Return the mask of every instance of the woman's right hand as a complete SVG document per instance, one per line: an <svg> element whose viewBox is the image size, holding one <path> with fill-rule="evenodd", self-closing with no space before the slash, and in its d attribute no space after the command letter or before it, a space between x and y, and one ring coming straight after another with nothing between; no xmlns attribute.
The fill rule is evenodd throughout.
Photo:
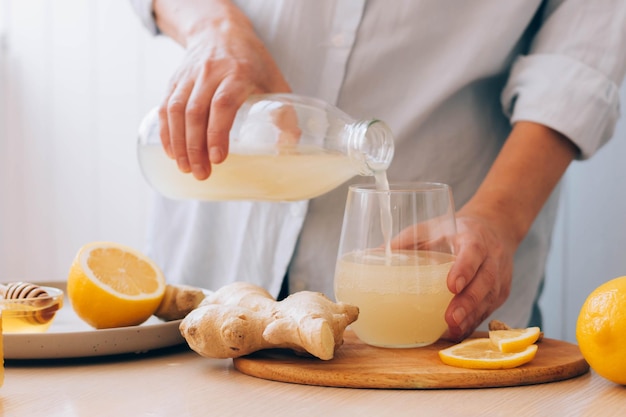
<svg viewBox="0 0 626 417"><path fill-rule="evenodd" d="M256 34L252 25L245 15L227 0L193 2L157 0L154 4L156 18L159 28L183 45L186 51L183 61L171 79L169 90L159 109L160 135L163 146L168 156L176 160L179 169L184 172L191 172L199 181L208 178L211 173L212 165L221 163L228 155L229 135L237 110L251 94L289 92L290 88L270 54Z"/></svg>

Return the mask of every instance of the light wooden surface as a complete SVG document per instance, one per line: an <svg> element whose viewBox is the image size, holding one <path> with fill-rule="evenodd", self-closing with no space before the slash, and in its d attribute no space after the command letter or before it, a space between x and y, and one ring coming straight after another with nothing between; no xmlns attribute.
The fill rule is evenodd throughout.
<svg viewBox="0 0 626 417"><path fill-rule="evenodd" d="M569 416L623 416L626 409L626 388L607 381L592 372L576 378L554 383L506 388L431 390L387 390L331 388L275 382L248 376L235 370L231 360L214 360L201 357L182 346L164 353L127 356L122 358L25 363L7 363L4 386L0 388L0 415L5 417L142 416L253 416L257 417L358 415L367 416Z"/></svg>
<svg viewBox="0 0 626 417"><path fill-rule="evenodd" d="M432 345L414 349L386 349L369 346L360 341L352 331L347 330L344 335L344 343L331 361L322 361L307 357L298 356L286 350L271 350L258 352L252 355L234 359L235 368L246 374L270 380L334 387L373 388L470 388L515 386L557 381L584 374L589 368L577 345L553 339L545 338L540 342L537 354L531 362L517 368L493 371L468 369L448 366L442 363L438 355L438 351L451 346L451 342L441 340ZM488 337L486 331L474 337Z"/></svg>

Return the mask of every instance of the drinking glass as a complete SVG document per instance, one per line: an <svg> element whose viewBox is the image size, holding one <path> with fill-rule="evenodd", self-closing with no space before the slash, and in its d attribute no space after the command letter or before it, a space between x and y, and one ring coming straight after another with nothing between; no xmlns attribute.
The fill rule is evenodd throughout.
<svg viewBox="0 0 626 417"><path fill-rule="evenodd" d="M358 306L360 311L358 320L350 327L364 343L380 347L405 348L425 346L433 343L441 337L447 328L444 317L445 311L453 295L448 289L446 283L447 275L455 259L453 242L456 232L454 205L450 186L439 183L399 183L390 185L388 189L378 189L373 185L356 185L349 188L344 216L334 281L336 300Z"/></svg>

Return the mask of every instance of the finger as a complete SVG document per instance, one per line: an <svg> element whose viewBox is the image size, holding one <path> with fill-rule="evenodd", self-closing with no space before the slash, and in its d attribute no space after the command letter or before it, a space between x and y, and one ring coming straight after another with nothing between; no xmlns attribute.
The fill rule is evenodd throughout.
<svg viewBox="0 0 626 417"><path fill-rule="evenodd" d="M168 120L167 113L167 102L169 95L168 96L158 109L159 129L159 134L161 141L162 146L168 157L174 159L174 155L171 148L169 130Z"/></svg>
<svg viewBox="0 0 626 417"><path fill-rule="evenodd" d="M171 150L177 163L179 170L186 173L190 172L190 166L187 152L185 128L185 111L187 103L193 89L194 83L189 82L184 84L179 84L169 98L167 105L167 111Z"/></svg>
<svg viewBox="0 0 626 417"><path fill-rule="evenodd" d="M496 307L497 297L500 293L500 284L491 267L484 263L479 270L476 275L461 293L456 295L452 300L449 305L445 315L451 337L462 338L467 337Z"/></svg>
<svg viewBox="0 0 626 417"><path fill-rule="evenodd" d="M209 116L209 108L212 97L215 91L215 84L205 80L197 81L188 101L186 108L185 127L187 154L192 173L196 179L203 180L209 177L211 173L211 164L209 160L206 135Z"/></svg>
<svg viewBox="0 0 626 417"><path fill-rule="evenodd" d="M485 261L488 255L486 247L483 243L477 241L465 234L458 234L455 239L456 259L449 272L447 278L447 284L448 288L452 293L457 294L461 293L464 289L476 275L479 269Z"/></svg>
<svg viewBox="0 0 626 417"><path fill-rule="evenodd" d="M296 145L300 140L303 131L300 128L297 113L292 105L284 105L271 112L272 123L277 127L280 133L277 142L281 145Z"/></svg>
<svg viewBox="0 0 626 417"><path fill-rule="evenodd" d="M402 230L392 238L391 243L392 249L411 249L415 248L420 249L438 251L448 253L453 253L454 245L453 239L455 235L454 224L450 223L446 216L436 217L417 223Z"/></svg>
<svg viewBox="0 0 626 417"><path fill-rule="evenodd" d="M209 114L209 118L206 135L209 158L211 164L219 164L225 159L228 153L229 145L229 135L236 113L239 108L253 91L249 84L230 80L231 79L225 78L216 90L211 103Z"/></svg>
<svg viewBox="0 0 626 417"><path fill-rule="evenodd" d="M390 244L392 249L412 249L417 247L423 238L422 228L419 223L406 228L402 230L391 239ZM425 232L428 228L423 228Z"/></svg>

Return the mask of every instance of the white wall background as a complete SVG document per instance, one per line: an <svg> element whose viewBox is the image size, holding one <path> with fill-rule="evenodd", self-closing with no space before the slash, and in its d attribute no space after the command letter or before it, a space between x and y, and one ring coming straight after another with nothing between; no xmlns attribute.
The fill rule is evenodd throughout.
<svg viewBox="0 0 626 417"><path fill-rule="evenodd" d="M181 56L181 50L167 38L153 38L145 32L126 0L93 1L83 0L0 0L0 281L21 280L64 280L73 257L80 246L93 240L111 240L139 248L143 246L145 219L149 190L141 176L135 154L136 130L143 113L159 102L169 77ZM590 161L574 164L566 177L561 215L550 260L548 280L542 301L545 317L545 330L548 336L573 341L576 316L587 294L600 283L626 273L626 171L620 163L626 155L626 119L618 126L615 139ZM621 95L626 104L626 86Z"/></svg>
<svg viewBox="0 0 626 417"><path fill-rule="evenodd" d="M141 248L143 239L146 202L149 191L141 176L135 154L136 130L142 115L159 101L182 51L166 38L154 39L145 31L126 0L100 1L74 0L0 0L0 23L3 34L1 58L0 136L0 280L17 279L27 280L64 279L74 254L85 243L96 240L111 240Z"/></svg>

